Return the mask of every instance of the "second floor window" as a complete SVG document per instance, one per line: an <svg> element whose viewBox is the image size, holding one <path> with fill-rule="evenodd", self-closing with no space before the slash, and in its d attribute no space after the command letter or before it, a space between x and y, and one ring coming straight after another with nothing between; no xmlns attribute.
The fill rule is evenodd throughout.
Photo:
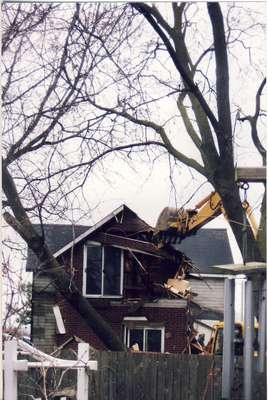
<svg viewBox="0 0 268 400"><path fill-rule="evenodd" d="M99 297L117 297L122 295L123 273L123 253L121 249L109 246L105 246L95 243L89 243L85 246L84 253L84 293L86 296Z"/></svg>

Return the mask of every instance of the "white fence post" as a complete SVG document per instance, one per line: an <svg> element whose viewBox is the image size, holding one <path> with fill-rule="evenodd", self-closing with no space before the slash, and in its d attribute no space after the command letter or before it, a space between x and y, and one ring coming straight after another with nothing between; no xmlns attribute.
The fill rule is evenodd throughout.
<svg viewBox="0 0 268 400"><path fill-rule="evenodd" d="M4 354L5 358L4 363L5 361L4 374L4 399L7 400L17 400L17 372L14 368L14 363L17 359L17 345L16 341L12 340L10 341L5 341L5 350Z"/></svg>
<svg viewBox="0 0 268 400"><path fill-rule="evenodd" d="M89 344L85 343L78 343L78 360L66 360L52 357L44 353L20 340L6 340L5 343L4 375L4 400L17 400L18 391L17 384L17 371L26 371L30 368L47 368L76 369L78 370L77 377L77 400L88 400L88 389L89 379L87 373L87 368L94 370L98 370L98 364L96 360L89 361ZM17 360L17 345L23 350L39 361L34 361L28 362L28 360Z"/></svg>
<svg viewBox="0 0 268 400"><path fill-rule="evenodd" d="M85 367L83 368L79 368L77 372L77 400L88 400L88 389L89 381L86 368L89 358L89 345L86 343L79 343L78 346L78 361L81 362L81 361L85 363Z"/></svg>

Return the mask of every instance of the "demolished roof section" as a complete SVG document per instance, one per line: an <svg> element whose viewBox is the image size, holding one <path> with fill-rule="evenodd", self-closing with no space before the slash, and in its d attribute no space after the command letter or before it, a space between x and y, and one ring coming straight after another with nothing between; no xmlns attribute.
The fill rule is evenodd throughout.
<svg viewBox="0 0 268 400"><path fill-rule="evenodd" d="M119 247L123 249L129 249L156 257L163 258L178 263L183 255L180 251L168 247L160 249L151 242L154 229L140 218L130 209L127 206L123 205L98 222L92 227L76 225L44 224L42 228L44 233L44 239L51 252L57 257L66 252L79 243L90 239L98 241L104 245L111 245ZM38 261L36 257L29 248L26 269L28 271L32 271L36 269L38 265ZM35 229L41 234L42 230L40 225L34 225Z"/></svg>

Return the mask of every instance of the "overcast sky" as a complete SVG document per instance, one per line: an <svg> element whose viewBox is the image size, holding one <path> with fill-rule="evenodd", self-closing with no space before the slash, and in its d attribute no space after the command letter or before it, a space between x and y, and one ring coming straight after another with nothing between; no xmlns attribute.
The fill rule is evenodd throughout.
<svg viewBox="0 0 268 400"><path fill-rule="evenodd" d="M156 160L150 165L137 159L129 160L128 164L114 157L105 160L105 171L100 167L94 168L94 173L89 176L83 191L85 202L81 196L80 208L69 213L68 218L80 223L91 225L97 222L121 204L126 204L148 223L154 226L159 214L165 206L179 207L185 205L189 208L194 208L195 204L212 191L212 187L199 175L180 165L175 168L171 175L169 157L163 157ZM250 40L254 48L250 55L241 49L241 54L236 50L236 60L230 64L231 88L231 100L234 105L239 99L243 106L243 112L252 112L255 97L251 94L256 92L258 76L261 80L260 66L257 61L262 59L264 51L263 38L253 35ZM260 158L255 151L249 150L249 130L247 125L237 124L234 134L235 142L235 161L240 165L258 166L261 162ZM248 193L248 199L255 210L257 217L259 217L260 201L263 190L261 185L251 184ZM190 146L187 138L181 134L174 137L174 144L183 149L194 157L194 149ZM223 217L218 217L215 221L209 223L205 227L229 227ZM265 12L265 4L253 2L247 6L258 12L260 16ZM254 57L254 66L255 74L253 79L248 79L245 86L247 74L252 72L253 67L250 63L250 57ZM175 106L167 99L159 113L163 113ZM240 262L239 252L234 249L235 261ZM207 14L203 21L205 26L207 19ZM262 126L262 134L266 130ZM202 35L206 36L205 29ZM224 2L221 7L226 7Z"/></svg>

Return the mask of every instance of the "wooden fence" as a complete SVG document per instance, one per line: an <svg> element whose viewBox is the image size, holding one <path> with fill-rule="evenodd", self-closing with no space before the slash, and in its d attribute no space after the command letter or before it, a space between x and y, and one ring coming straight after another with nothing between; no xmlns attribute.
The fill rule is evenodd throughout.
<svg viewBox="0 0 268 400"><path fill-rule="evenodd" d="M98 371L88 371L88 400L221 400L221 371L222 357L216 357L179 354L104 352L94 352L90 358L98 362ZM232 395L232 400L243 400L243 360L236 361L235 376ZM253 395L254 400L262 400L266 398L266 379L265 374L255 374L254 381ZM75 388L75 377L71 376L66 383L66 386ZM18 396L20 400L25 400L30 397ZM25 385L25 380L21 383Z"/></svg>
<svg viewBox="0 0 268 400"><path fill-rule="evenodd" d="M89 373L89 400L221 400L221 375L222 357L216 357L180 354L122 353L100 352L92 357L98 361L98 371ZM236 358L232 396L232 400L243 400L243 358ZM253 400L266 400L266 375L254 371L253 380Z"/></svg>
<svg viewBox="0 0 268 400"><path fill-rule="evenodd" d="M89 380L89 400L200 400L212 400L221 398L221 368L218 366L222 363L220 357L216 360L211 357L207 357L191 355L170 354L118 353L101 352L95 356L98 361L99 369L96 373L90 373Z"/></svg>

